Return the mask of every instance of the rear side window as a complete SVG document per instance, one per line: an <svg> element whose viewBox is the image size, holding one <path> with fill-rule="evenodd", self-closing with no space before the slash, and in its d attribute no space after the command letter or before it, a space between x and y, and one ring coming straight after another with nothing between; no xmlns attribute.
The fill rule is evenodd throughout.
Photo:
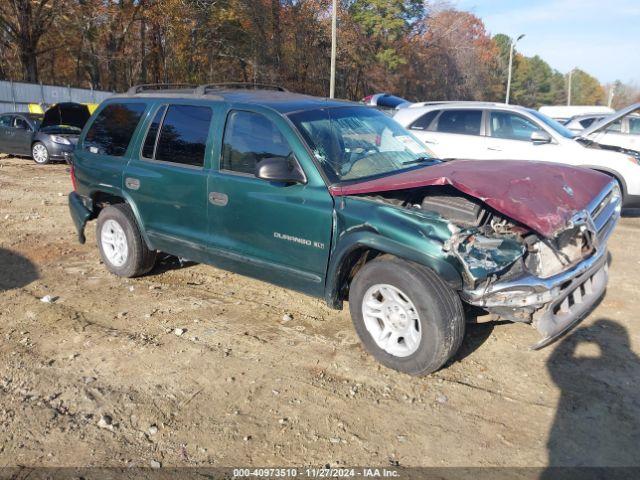
<svg viewBox="0 0 640 480"><path fill-rule="evenodd" d="M482 118L482 110L445 110L438 119L437 132L450 133L473 135L480 135L481 122Z"/></svg>
<svg viewBox="0 0 640 480"><path fill-rule="evenodd" d="M83 147L93 153L97 153L115 156L123 156L127 149L133 134L145 109L145 103L113 103L106 106L98 115L93 122L86 135Z"/></svg>
<svg viewBox="0 0 640 480"><path fill-rule="evenodd" d="M435 110L426 113L418 119L411 124L410 128L414 130L427 130L432 122L440 112L440 110Z"/></svg>
<svg viewBox="0 0 640 480"><path fill-rule="evenodd" d="M201 167L204 165L205 150L212 114L211 108L207 107L183 105L171 105L167 109L158 138L155 156L156 160Z"/></svg>
<svg viewBox="0 0 640 480"><path fill-rule="evenodd" d="M606 131L609 132L620 133L622 130L622 120L618 120L610 124L606 129Z"/></svg>
<svg viewBox="0 0 640 480"><path fill-rule="evenodd" d="M229 114L225 128L221 169L241 173L254 175L257 163L263 159L277 157L288 157L292 150L287 141L273 122L263 115L251 112L241 111L234 111Z"/></svg>
<svg viewBox="0 0 640 480"><path fill-rule="evenodd" d="M586 129L587 128L592 125L595 121L599 121L602 117L598 118L590 118L584 119L580 121L579 122L582 127Z"/></svg>
<svg viewBox="0 0 640 480"><path fill-rule="evenodd" d="M0 126L10 127L12 122L12 119L13 117L9 115L5 115L0 117Z"/></svg>

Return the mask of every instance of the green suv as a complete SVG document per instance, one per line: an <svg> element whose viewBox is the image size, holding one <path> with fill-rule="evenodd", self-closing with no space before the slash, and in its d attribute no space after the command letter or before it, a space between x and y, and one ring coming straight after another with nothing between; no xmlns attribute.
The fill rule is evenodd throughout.
<svg viewBox="0 0 640 480"><path fill-rule="evenodd" d="M508 320L533 324L543 337L533 348L543 347L576 324L603 295L607 281L607 241L620 215L620 192L615 181L602 173L554 164L512 161L438 161L416 138L385 114L361 104L313 97L265 87L217 84L196 87L140 86L103 102L82 131L72 162L73 191L69 197L70 210L82 244L86 222L97 218L97 244L106 267L117 276L134 277L151 271L158 251L240 273L324 299L337 310L348 300L354 326L365 348L384 365L417 376L435 371L453 357L464 338L466 308L476 307Z"/></svg>

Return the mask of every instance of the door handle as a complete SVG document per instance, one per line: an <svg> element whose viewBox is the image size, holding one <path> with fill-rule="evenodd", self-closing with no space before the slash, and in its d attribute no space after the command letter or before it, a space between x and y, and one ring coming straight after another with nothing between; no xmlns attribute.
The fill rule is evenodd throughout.
<svg viewBox="0 0 640 480"><path fill-rule="evenodd" d="M495 151L502 151L502 149L497 147L487 147L488 150Z"/></svg>
<svg viewBox="0 0 640 480"><path fill-rule="evenodd" d="M224 194L225 193L214 192L210 192L208 196L209 202L214 205L219 206L226 206L228 203L228 195Z"/></svg>
<svg viewBox="0 0 640 480"><path fill-rule="evenodd" d="M438 142L431 140L422 140L424 143L429 144L437 144Z"/></svg>
<svg viewBox="0 0 640 480"><path fill-rule="evenodd" d="M127 177L125 180L125 186L129 189L134 190L138 190L140 187L140 180L135 178Z"/></svg>

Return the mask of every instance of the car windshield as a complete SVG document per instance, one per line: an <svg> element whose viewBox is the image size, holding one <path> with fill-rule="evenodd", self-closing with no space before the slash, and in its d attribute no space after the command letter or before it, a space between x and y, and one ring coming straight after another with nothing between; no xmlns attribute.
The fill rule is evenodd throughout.
<svg viewBox="0 0 640 480"><path fill-rule="evenodd" d="M365 107L353 106L312 110L290 114L289 117L307 143L329 179L333 183L343 181L358 180L367 177L392 173L412 167L423 162L435 161L432 155L423 144L391 118L376 109Z"/></svg>
<svg viewBox="0 0 640 480"><path fill-rule="evenodd" d="M573 139L578 135L574 132L573 132L555 120L535 110L531 109L530 108L529 112L546 125L552 129L557 133L566 138Z"/></svg>

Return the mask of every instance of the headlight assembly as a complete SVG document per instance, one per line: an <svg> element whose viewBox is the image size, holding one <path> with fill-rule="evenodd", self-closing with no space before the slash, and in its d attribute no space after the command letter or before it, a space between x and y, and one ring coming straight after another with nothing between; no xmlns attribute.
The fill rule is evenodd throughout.
<svg viewBox="0 0 640 480"><path fill-rule="evenodd" d="M71 145L71 143L67 138L55 135L51 135L51 140L55 143L63 145Z"/></svg>

